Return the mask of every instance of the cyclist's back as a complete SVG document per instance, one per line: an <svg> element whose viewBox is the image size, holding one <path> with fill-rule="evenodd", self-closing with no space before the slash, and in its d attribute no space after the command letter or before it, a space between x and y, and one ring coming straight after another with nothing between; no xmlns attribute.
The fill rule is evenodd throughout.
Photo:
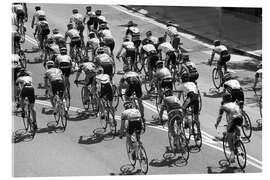
<svg viewBox="0 0 270 180"><path fill-rule="evenodd" d="M176 96L172 95L171 96L165 97L164 100L164 104L166 107L168 113L172 111L173 110L178 109L178 111L181 107L181 103L180 101Z"/></svg>
<svg viewBox="0 0 270 180"><path fill-rule="evenodd" d="M74 29L71 29L67 31L66 34L70 39L79 38L80 38L80 35L78 30Z"/></svg>
<svg viewBox="0 0 270 180"><path fill-rule="evenodd" d="M168 78L172 78L172 77L171 73L169 69L165 67L162 68L157 70L156 75L157 79L160 80L167 79Z"/></svg>
<svg viewBox="0 0 270 180"><path fill-rule="evenodd" d="M62 71L58 68L52 68L48 69L45 73L45 77L46 77L51 81L59 80L63 80L62 75Z"/></svg>

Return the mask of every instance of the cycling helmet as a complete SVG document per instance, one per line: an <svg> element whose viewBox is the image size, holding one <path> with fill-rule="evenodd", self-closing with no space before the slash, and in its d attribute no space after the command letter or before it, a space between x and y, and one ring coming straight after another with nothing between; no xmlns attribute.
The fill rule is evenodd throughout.
<svg viewBox="0 0 270 180"><path fill-rule="evenodd" d="M91 40L91 38L95 38L96 37L94 32L90 31L92 32L89 32L88 36Z"/></svg>
<svg viewBox="0 0 270 180"><path fill-rule="evenodd" d="M54 42L53 38L48 38L47 41L48 44L52 44Z"/></svg>
<svg viewBox="0 0 270 180"><path fill-rule="evenodd" d="M74 28L73 27L73 25L74 24L71 23L67 24L67 28L70 29Z"/></svg>
<svg viewBox="0 0 270 180"><path fill-rule="evenodd" d="M128 21L127 26L129 27L137 25L138 24L136 24L132 21Z"/></svg>
<svg viewBox="0 0 270 180"><path fill-rule="evenodd" d="M41 8L40 6L35 6L35 10L37 11L42 9Z"/></svg>
<svg viewBox="0 0 270 180"><path fill-rule="evenodd" d="M231 94L227 92L226 91L222 98L222 103L220 104L223 104L225 102L230 102L232 98Z"/></svg>
<svg viewBox="0 0 270 180"><path fill-rule="evenodd" d="M189 60L189 55L183 55L183 62L188 62Z"/></svg>
<svg viewBox="0 0 270 180"><path fill-rule="evenodd" d="M164 93L165 97L172 96L173 95L173 91L170 89L165 89Z"/></svg>
<svg viewBox="0 0 270 180"><path fill-rule="evenodd" d="M102 30L108 28L107 24L105 23L103 23L99 25L99 29Z"/></svg>
<svg viewBox="0 0 270 180"><path fill-rule="evenodd" d="M183 73L185 74L182 74L181 79L183 84L184 83L189 81L189 75L187 73Z"/></svg>
<svg viewBox="0 0 270 180"><path fill-rule="evenodd" d="M87 6L86 9L87 11L91 11L92 9L92 7L91 6Z"/></svg>
<svg viewBox="0 0 270 180"><path fill-rule="evenodd" d="M67 54L67 48L66 47L62 47L60 50L60 53L63 54Z"/></svg>
<svg viewBox="0 0 270 180"><path fill-rule="evenodd" d="M159 43L161 43L165 42L165 38L163 37L159 37L158 40Z"/></svg>
<svg viewBox="0 0 270 180"><path fill-rule="evenodd" d="M232 79L232 77L231 73L227 72L224 76L223 78L224 82L228 81L228 80Z"/></svg>
<svg viewBox="0 0 270 180"><path fill-rule="evenodd" d="M95 12L96 16L100 16L101 14L101 10L96 10Z"/></svg>
<svg viewBox="0 0 270 180"><path fill-rule="evenodd" d="M213 46L219 46L221 44L220 40L214 40L213 44L215 45Z"/></svg>
<svg viewBox="0 0 270 180"><path fill-rule="evenodd" d="M59 33L59 29L56 28L52 30L53 34L58 34Z"/></svg>
<svg viewBox="0 0 270 180"><path fill-rule="evenodd" d="M163 66L163 61L160 61L160 60L156 62L156 67L158 68L162 68Z"/></svg>
<svg viewBox="0 0 270 180"><path fill-rule="evenodd" d="M152 36L152 31L147 31L146 34L147 37Z"/></svg>
<svg viewBox="0 0 270 180"><path fill-rule="evenodd" d="M98 48L97 50L97 54L101 54L105 53L105 52L104 48Z"/></svg>
<svg viewBox="0 0 270 180"><path fill-rule="evenodd" d="M72 12L73 14L77 14L78 13L78 9L73 9Z"/></svg>
<svg viewBox="0 0 270 180"><path fill-rule="evenodd" d="M133 102L131 101L125 101L123 105L125 109L129 109L133 108Z"/></svg>
<svg viewBox="0 0 270 180"><path fill-rule="evenodd" d="M49 69L53 67L54 66L54 62L50 60L46 62L46 66L48 70Z"/></svg>
<svg viewBox="0 0 270 180"><path fill-rule="evenodd" d="M105 24L107 22L105 17L104 16L100 16L99 19L102 23L103 24ZM100 25L101 25L101 24L100 23Z"/></svg>
<svg viewBox="0 0 270 180"><path fill-rule="evenodd" d="M31 76L32 74L32 73L24 68L23 68L18 72L17 76L19 77L26 76Z"/></svg>

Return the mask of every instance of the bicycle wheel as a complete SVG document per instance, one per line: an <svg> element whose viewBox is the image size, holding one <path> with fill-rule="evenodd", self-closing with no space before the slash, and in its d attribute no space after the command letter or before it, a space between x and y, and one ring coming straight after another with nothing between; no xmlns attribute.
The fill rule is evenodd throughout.
<svg viewBox="0 0 270 180"><path fill-rule="evenodd" d="M108 121L110 126L110 130L111 134L116 135L116 134L117 130L116 132L117 123L115 119L115 117L112 111L112 110L109 109L107 112Z"/></svg>
<svg viewBox="0 0 270 180"><path fill-rule="evenodd" d="M170 120L169 119L168 128L168 138L170 147L173 152L176 148L175 145L175 141L174 137L176 133L175 134L175 130L177 127L177 122L175 117L173 118Z"/></svg>
<svg viewBox="0 0 270 180"><path fill-rule="evenodd" d="M230 159L229 160L230 155L230 151L228 142L228 138L226 134L224 134L223 137L223 150L225 157L228 162L231 162L229 161Z"/></svg>
<svg viewBox="0 0 270 180"><path fill-rule="evenodd" d="M250 138L252 134L252 127L250 119L247 113L243 110L242 112L243 122L241 128L245 138L250 139Z"/></svg>
<svg viewBox="0 0 270 180"><path fill-rule="evenodd" d="M64 130L66 129L67 125L67 113L64 108L64 104L61 104L61 108L59 110L60 112L59 113L61 121L62 126Z"/></svg>
<svg viewBox="0 0 270 180"><path fill-rule="evenodd" d="M140 164L141 172L145 175L147 174L148 170L148 158L145 150L142 144L140 144L138 150L138 159Z"/></svg>
<svg viewBox="0 0 270 180"><path fill-rule="evenodd" d="M236 155L238 164L241 169L244 169L246 166L246 162L247 160L245 147L242 141L241 140L237 140L235 144Z"/></svg>
<svg viewBox="0 0 270 180"><path fill-rule="evenodd" d="M135 67L137 71L137 72L141 72L144 66L144 64L143 59L139 56L141 55L137 55L135 62Z"/></svg>
<svg viewBox="0 0 270 180"><path fill-rule="evenodd" d="M128 158L132 166L135 167L136 162L136 158L134 159L132 158L132 154L135 153L133 149L129 144L127 140L126 141L126 147ZM135 139L134 136L131 136L131 143L134 144L135 143Z"/></svg>
<svg viewBox="0 0 270 180"><path fill-rule="evenodd" d="M212 72L212 80L215 87L215 88L219 89L222 83L222 76L221 78L222 75L218 72L217 68L214 68Z"/></svg>
<svg viewBox="0 0 270 180"><path fill-rule="evenodd" d="M200 124L199 122L194 120L192 123L192 127L193 133L192 132L194 139L194 140L196 147L201 148L202 144L202 137L200 129Z"/></svg>
<svg viewBox="0 0 270 180"><path fill-rule="evenodd" d="M116 109L117 108L119 103L119 99L118 88L117 89L116 85L112 85L113 95L113 107Z"/></svg>
<svg viewBox="0 0 270 180"><path fill-rule="evenodd" d="M83 86L81 90L81 98L84 109L87 110L89 109L90 103L88 100L86 104L83 103L86 101L85 96L85 88L88 88L84 86Z"/></svg>

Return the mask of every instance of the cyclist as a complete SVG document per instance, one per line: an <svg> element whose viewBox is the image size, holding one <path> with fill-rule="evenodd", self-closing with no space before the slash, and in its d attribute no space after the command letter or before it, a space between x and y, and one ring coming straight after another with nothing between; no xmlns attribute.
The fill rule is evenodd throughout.
<svg viewBox="0 0 270 180"><path fill-rule="evenodd" d="M255 79L253 87L254 91L257 85L259 77L260 78L262 78L262 63L260 63L257 67L258 69L255 74Z"/></svg>
<svg viewBox="0 0 270 180"><path fill-rule="evenodd" d="M27 23L27 19L28 17L27 12L26 3L13 3L12 6L13 6L13 10L16 14L18 24L20 21L20 23L24 23L25 20Z"/></svg>
<svg viewBox="0 0 270 180"><path fill-rule="evenodd" d="M224 86L224 92L228 92L231 96L232 98L232 102L238 101L236 102L238 102L241 109L243 108L244 102L244 93L242 88L238 80L234 79L230 73L226 73L223 78L224 80L223 88Z"/></svg>
<svg viewBox="0 0 270 180"><path fill-rule="evenodd" d="M127 142L131 148L132 146L133 148L132 144L131 137L134 132L135 132L140 134L142 129L142 120L141 115L139 110L135 108L133 102L131 101L125 101L123 107L124 105L125 110L122 112L121 117L121 123L120 132L119 130L120 135L119 137L121 140L124 134L123 133L125 125L125 122L127 119L128 123L126 131ZM135 160L136 156L135 151L133 151L132 156L133 160Z"/></svg>
<svg viewBox="0 0 270 180"><path fill-rule="evenodd" d="M41 49L45 48L43 46L44 41L48 40L47 39L47 36L50 32L49 25L46 19L46 18L39 16L39 21L36 25L36 28L34 33L34 37L35 37L37 33L38 35L38 37L40 45L39 45Z"/></svg>
<svg viewBox="0 0 270 180"><path fill-rule="evenodd" d="M165 89L164 93L164 97L163 101L161 105L160 113L159 114L159 119L161 123L163 119L163 113L165 109L167 110L168 118L168 122L170 122L170 120L175 114L180 112L181 118L182 116L181 103L179 99L175 96L173 95L173 91L170 89Z"/></svg>
<svg viewBox="0 0 270 180"><path fill-rule="evenodd" d="M143 41L147 39L150 40L157 50L158 46L158 38L152 35L152 31L147 31L146 33L146 37Z"/></svg>
<svg viewBox="0 0 270 180"><path fill-rule="evenodd" d="M231 57L226 46L220 44L222 43L218 40L215 40L213 43L215 47L214 48L211 55L211 58L208 62L211 67L212 63L212 62L216 53L220 55L220 57L217 63L217 66L218 70L222 70L222 67L224 67L224 71L226 74L227 70L227 64L226 64L230 59Z"/></svg>
<svg viewBox="0 0 270 180"><path fill-rule="evenodd" d="M100 40L96 37L95 33L91 31L88 36L90 38L87 40L86 47L86 52L88 52L91 48L92 52L92 59L93 59L95 55L96 49L100 47Z"/></svg>
<svg viewBox="0 0 270 180"><path fill-rule="evenodd" d="M37 129L36 114L36 112L34 108L35 98L35 93L33 85L32 77L31 76L31 72L28 71L24 69L22 69L18 74L18 79L16 80L16 84L19 88L19 92L21 99L21 107L23 108L24 99L27 97L29 101L30 109L30 110L32 114L33 119L34 129ZM24 113L23 113L22 114L23 119L25 115Z"/></svg>
<svg viewBox="0 0 270 180"><path fill-rule="evenodd" d="M90 27L94 24L94 20L96 16L95 17L95 12L92 12L92 8L91 6L87 6L86 9L86 13L83 20L84 25L86 22L89 33L90 32L92 31L92 27Z"/></svg>
<svg viewBox="0 0 270 180"><path fill-rule="evenodd" d="M163 62L161 61L157 61L156 66L157 69L154 75L152 82L151 83L150 82L151 86L150 92L154 90L154 85L157 84L157 86L159 94L161 93L163 87L163 89L169 88L167 89L173 89L173 82L171 73L169 69L165 67L163 67Z"/></svg>
<svg viewBox="0 0 270 180"><path fill-rule="evenodd" d="M97 32L99 25L105 22L106 22L106 18L103 16L102 15L102 11L100 10L96 10L95 13L94 23L93 27L94 31L96 31Z"/></svg>
<svg viewBox="0 0 270 180"><path fill-rule="evenodd" d="M70 23L72 23L74 28L78 30L82 41L82 43L84 39L83 35L84 27L83 22L83 18L82 13L81 15L78 11L78 9L73 9L72 12L73 14L71 18L70 19Z"/></svg>
<svg viewBox="0 0 270 180"><path fill-rule="evenodd" d="M132 39L131 39L135 46L137 50L138 50L141 43L140 36L140 31L137 27L137 24L133 23L133 21L129 21L127 25L126 34L126 36L131 36Z"/></svg>
<svg viewBox="0 0 270 180"><path fill-rule="evenodd" d="M199 74L196 67L194 63L190 61L189 56L190 55L183 55L183 63L181 67L181 70L178 72L184 72L188 73L189 79L190 82L194 82L196 84L197 79L199 78Z"/></svg>
<svg viewBox="0 0 270 180"><path fill-rule="evenodd" d="M113 76L113 63L114 63L112 59L109 55L105 53L104 49L100 48L98 49L97 50L97 54L95 58L94 59L94 63L95 61L96 65L102 67L104 71L104 75L105 74L109 75L111 80L112 80Z"/></svg>
<svg viewBox="0 0 270 180"><path fill-rule="evenodd" d="M45 59L44 64L45 67L45 64L47 60L50 60L54 61L56 56L60 54L59 46L56 44L52 38L48 38L45 49L45 56L44 61Z"/></svg>
<svg viewBox="0 0 270 180"><path fill-rule="evenodd" d="M51 37L55 43L60 47L58 48L66 47L66 44L64 35L59 32L59 29L56 28L52 30L52 34L53 33Z"/></svg>
<svg viewBox="0 0 270 180"><path fill-rule="evenodd" d="M136 52L136 48L133 42L127 37L125 37L123 42L116 56L116 57L118 60L121 54L121 57L123 57L123 61L125 65L129 65L128 64L127 58L129 57L131 60L131 64L133 65L135 61ZM122 53L123 48L125 51Z"/></svg>
<svg viewBox="0 0 270 180"><path fill-rule="evenodd" d="M222 119L222 116L225 111L226 114L228 126L227 124L227 131L226 133L228 138L228 142L229 148L231 152L230 157L230 162L233 163L235 162L235 154L233 146L233 134L236 133L239 135L240 135L240 130L237 128L242 125L243 121L242 115L241 112L239 105L235 102L231 102L231 96L229 93L225 93L223 96L223 97L219 111L219 113L215 126L216 129Z"/></svg>
<svg viewBox="0 0 270 180"><path fill-rule="evenodd" d="M74 58L75 55L73 53L75 45L77 48L81 48L81 39L80 34L78 30L73 28L74 27L73 24L69 23L67 26L67 32L65 34L65 41L67 41L67 38L70 38L71 42L70 40L70 54L71 58Z"/></svg>
<svg viewBox="0 0 270 180"><path fill-rule="evenodd" d="M142 84L138 73L135 72L130 70L128 66L124 66L124 68L123 68L125 73L120 80L119 83L120 90L118 91L122 92L122 89L126 89L125 94L125 101L130 100L130 98L134 92L138 101L139 109L141 113L144 122L145 124L144 113L144 107L142 101Z"/></svg>
<svg viewBox="0 0 270 180"><path fill-rule="evenodd" d="M178 50L180 46L180 37L179 33L177 29L177 27L180 27L176 24L171 23L173 22L168 22L167 25L167 29L164 35L164 38L166 42L167 36L169 36L171 45L172 45L175 50Z"/></svg>
<svg viewBox="0 0 270 180"><path fill-rule="evenodd" d="M55 65L53 61L47 61L46 63L47 69L44 75L45 87L45 89L49 91L50 99L54 111L54 115L56 115L56 110L55 105L53 99L57 92L59 92L59 96L61 100L65 91L65 89L64 78L62 72L59 68L56 68L54 67ZM65 99L63 99L64 105L65 103ZM65 110L67 111L67 109L65 106Z"/></svg>
<svg viewBox="0 0 270 180"><path fill-rule="evenodd" d="M165 54L165 63L167 68L169 68L169 64L170 66L171 62L174 68L176 64L176 55L175 50L172 45L168 42L166 42L164 37L160 37L159 39L159 43L158 50L160 54L160 57L163 57Z"/></svg>
<svg viewBox="0 0 270 180"><path fill-rule="evenodd" d="M182 83L180 84L179 89L178 89L180 93L179 97L184 93L186 96L186 98L184 102L182 107L184 111L184 115L185 115L187 108L191 107L192 106L193 108L194 120L198 122L199 122L199 93L198 88L194 82L189 82L189 75L186 73L184 73L181 77ZM185 128L186 127L187 129L187 124L191 125L191 122L186 122ZM189 120L191 119L186 119Z"/></svg>
<svg viewBox="0 0 270 180"><path fill-rule="evenodd" d="M103 70L100 66L97 71L97 75L94 78L93 82L92 87L94 87L94 90L92 90L98 94L99 110L100 114L100 118L103 119L105 118L104 112L104 108L101 103L102 103L101 100L102 98L106 98L109 102L110 109L113 111L113 115L114 113L114 109L112 105L113 101L113 96L112 83L108 74L104 74Z"/></svg>
<svg viewBox="0 0 270 180"><path fill-rule="evenodd" d="M153 70L156 69L155 65L156 63L159 59L159 57L156 50L154 45L153 45L151 40L147 39L143 41L142 40L141 56L139 56L146 59L147 57L148 61L147 68L148 68L149 76L151 80L153 74Z"/></svg>
<svg viewBox="0 0 270 180"><path fill-rule="evenodd" d="M99 45L101 46L97 48L96 51L96 52L100 50L101 49L105 51L103 52L110 56L113 60L114 62L113 56L109 47L105 45L105 44L102 40Z"/></svg>
<svg viewBox="0 0 270 180"><path fill-rule="evenodd" d="M113 56L113 51L115 46L115 42L113 36L106 23L104 23L100 25L99 28L98 35L102 43L103 41L105 45L105 46L109 47L112 54L112 58Z"/></svg>
<svg viewBox="0 0 270 180"><path fill-rule="evenodd" d="M43 10L42 11L40 6L36 6L35 9L36 11L33 16L31 26L32 30L34 28L34 24L35 26L38 22L40 17L43 18L47 17L46 16L45 12Z"/></svg>
<svg viewBox="0 0 270 180"><path fill-rule="evenodd" d="M63 47L60 50L60 54L56 56L55 61L55 67L60 69L62 72L64 76L65 87L69 90L70 90L70 84L69 77L71 72L72 64L72 60L70 56L68 55L67 54L67 48Z"/></svg>

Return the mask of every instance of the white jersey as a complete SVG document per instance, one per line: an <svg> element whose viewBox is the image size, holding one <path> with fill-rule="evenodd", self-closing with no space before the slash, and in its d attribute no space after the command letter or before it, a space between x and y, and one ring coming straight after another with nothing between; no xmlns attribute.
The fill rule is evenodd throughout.
<svg viewBox="0 0 270 180"><path fill-rule="evenodd" d="M217 46L214 48L214 50L215 52L219 54L224 51L225 51L229 50L225 47L227 46L221 45Z"/></svg>
<svg viewBox="0 0 270 180"><path fill-rule="evenodd" d="M34 15L34 20L35 18L34 24L37 24L39 20L39 17L46 17L45 11L41 10L39 10L35 12Z"/></svg>
<svg viewBox="0 0 270 180"><path fill-rule="evenodd" d="M71 29L67 31L66 34L70 39L77 37L80 37L80 34L78 30L74 29Z"/></svg>
<svg viewBox="0 0 270 180"><path fill-rule="evenodd" d="M97 16L97 20L98 19L101 21L106 22L106 18L103 16Z"/></svg>
<svg viewBox="0 0 270 180"><path fill-rule="evenodd" d="M178 31L176 27L172 26L168 26L166 32L171 39L174 37L172 36L178 35Z"/></svg>
<svg viewBox="0 0 270 180"><path fill-rule="evenodd" d="M79 68L84 71L85 74L94 73L95 73L96 67L96 65L94 63L90 62L85 62L79 65L81 66Z"/></svg>
<svg viewBox="0 0 270 180"><path fill-rule="evenodd" d="M131 41L126 41L128 42L123 42L122 47L127 50L128 49L135 49L135 46L133 42Z"/></svg>
<svg viewBox="0 0 270 180"><path fill-rule="evenodd" d="M13 4L14 12L23 11L24 11L24 8L22 4L15 4L14 6Z"/></svg>
<svg viewBox="0 0 270 180"><path fill-rule="evenodd" d="M59 33L55 34L54 34L50 37L55 40L60 39L64 39L64 35Z"/></svg>
<svg viewBox="0 0 270 180"><path fill-rule="evenodd" d="M193 93L198 94L198 89L195 83L191 82L184 82L186 83L182 83L179 88L179 91L183 91L186 95L187 94L190 92L195 92Z"/></svg>
<svg viewBox="0 0 270 180"><path fill-rule="evenodd" d="M241 110L239 106L236 102L229 102L231 103L227 103L221 106L221 110L222 109L226 112L228 124L230 123L232 119L239 117L243 116L242 115Z"/></svg>
<svg viewBox="0 0 270 180"><path fill-rule="evenodd" d="M21 68L20 57L18 54L12 54L12 68Z"/></svg>
<svg viewBox="0 0 270 180"><path fill-rule="evenodd" d="M144 51L148 52L152 51L156 51L156 49L154 45L152 44L145 44L147 45L143 45L142 47Z"/></svg>
<svg viewBox="0 0 270 180"><path fill-rule="evenodd" d="M70 19L70 23L74 23L72 24L76 25L83 22L83 18L82 14L78 13L75 14L74 13Z"/></svg>
<svg viewBox="0 0 270 180"><path fill-rule="evenodd" d="M227 81L223 84L228 86L232 89L240 89L241 87L241 86L238 80L232 79Z"/></svg>
<svg viewBox="0 0 270 180"><path fill-rule="evenodd" d="M139 121L141 117L141 114L139 110L134 108L130 109L127 109L122 112L121 117L122 120L135 121Z"/></svg>
<svg viewBox="0 0 270 180"><path fill-rule="evenodd" d="M100 48L100 40L97 38L92 38L88 40L87 44L93 48L94 50L98 48L99 46Z"/></svg>
<svg viewBox="0 0 270 180"><path fill-rule="evenodd" d="M104 29L106 30L102 30L100 31L101 37L103 37L105 39L113 39L113 37L111 31L108 29Z"/></svg>
<svg viewBox="0 0 270 180"><path fill-rule="evenodd" d="M162 43L158 46L158 50L161 50L162 53L166 54L167 52L174 51L174 49L172 45L168 42L163 42L165 43Z"/></svg>
<svg viewBox="0 0 270 180"><path fill-rule="evenodd" d="M17 81L15 82L20 84L20 88L22 88L26 85L29 86L33 86L33 81L31 76L22 76L20 77L16 80Z"/></svg>
<svg viewBox="0 0 270 180"><path fill-rule="evenodd" d="M59 54L56 58L55 61L59 64L64 62L67 63L71 63L72 60L70 56L68 55L63 55Z"/></svg>
<svg viewBox="0 0 270 180"><path fill-rule="evenodd" d="M152 41L154 44L158 44L158 38L153 36L151 36L147 38Z"/></svg>
<svg viewBox="0 0 270 180"><path fill-rule="evenodd" d="M100 74L96 75L96 80L97 84L105 84L110 83L110 76L107 74Z"/></svg>

